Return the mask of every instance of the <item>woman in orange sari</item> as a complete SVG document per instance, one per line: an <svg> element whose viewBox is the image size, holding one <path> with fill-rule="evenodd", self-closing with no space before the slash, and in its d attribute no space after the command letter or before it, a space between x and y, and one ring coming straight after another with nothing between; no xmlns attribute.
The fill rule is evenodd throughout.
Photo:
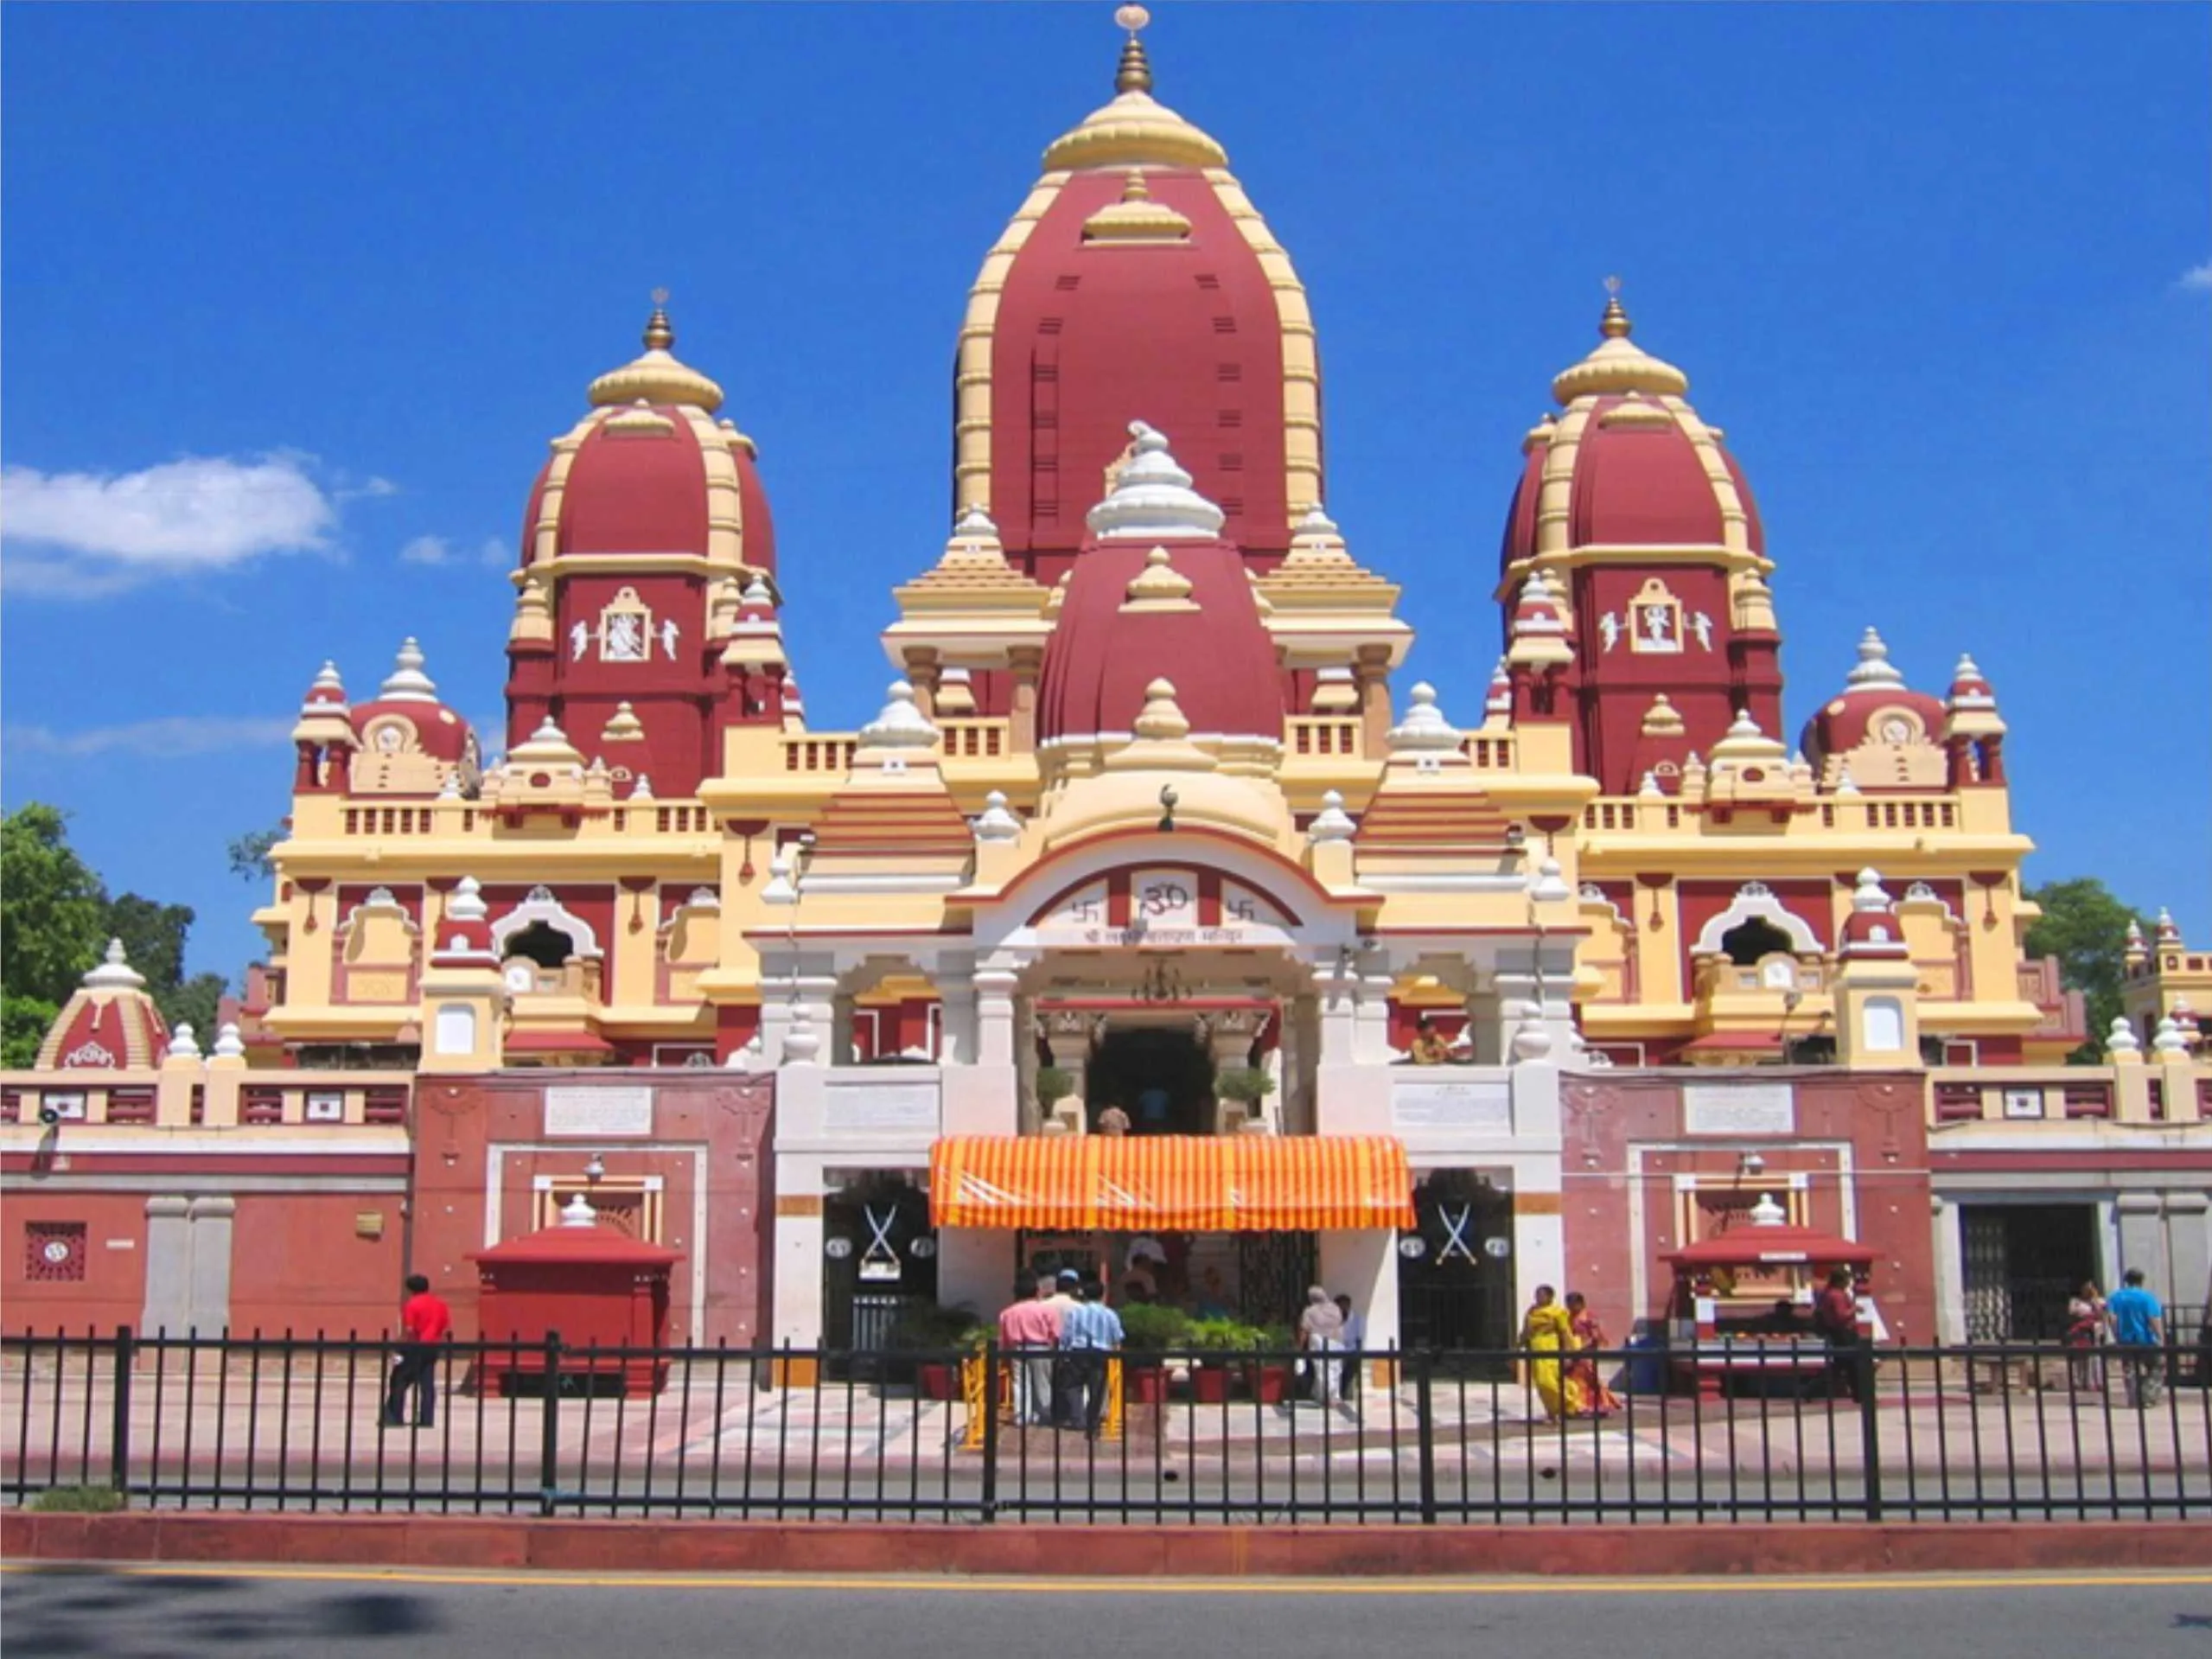
<svg viewBox="0 0 2212 1659"><path fill-rule="evenodd" d="M1566 1367L1566 1393L1568 1407L1578 1415L1603 1416L1620 1408L1621 1401L1603 1381L1593 1352L1607 1347L1605 1334L1580 1292L1570 1292L1565 1303L1577 1356Z"/></svg>

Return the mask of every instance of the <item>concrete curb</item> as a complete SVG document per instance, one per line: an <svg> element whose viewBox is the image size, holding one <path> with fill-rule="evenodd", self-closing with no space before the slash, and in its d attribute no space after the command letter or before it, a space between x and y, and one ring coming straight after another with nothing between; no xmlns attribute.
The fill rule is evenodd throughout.
<svg viewBox="0 0 2212 1659"><path fill-rule="evenodd" d="M1103 1578L1223 1578L1412 1576L1699 1576L2202 1567L2212 1561L2212 1522L1819 1523L1534 1527L1231 1527L964 1526L563 1520L492 1517L150 1512L104 1515L10 1512L0 1515L0 1555L16 1561L236 1563L584 1572L1010 1575Z"/></svg>

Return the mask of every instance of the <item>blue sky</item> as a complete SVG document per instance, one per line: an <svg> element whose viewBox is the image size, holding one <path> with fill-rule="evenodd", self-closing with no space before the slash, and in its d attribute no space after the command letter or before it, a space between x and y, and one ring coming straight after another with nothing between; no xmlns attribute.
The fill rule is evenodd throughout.
<svg viewBox="0 0 2212 1659"><path fill-rule="evenodd" d="M934 559L947 528L951 353L967 285L1055 136L1107 96L1118 41L1106 4L7 7L0 13L5 502L4 799L55 801L110 883L196 906L192 966L235 973L258 945L223 844L286 809L290 718L326 655L364 695L413 633L449 700L480 720L499 709L512 545L544 445L581 412L588 379L632 354L651 288L671 288L683 356L723 381L772 492L794 653L817 724L857 724L880 702L889 587ZM1489 587L1521 433L1548 405L1548 378L1591 344L1604 274L1620 272L1641 342L1680 364L1750 473L1776 559L1793 724L1838 684L1870 622L1916 686L1940 692L1964 648L1993 680L2009 722L2018 821L2041 842L2031 879L2092 873L2212 940L2212 11L2202 7L1195 5L1165 0L1149 36L1161 97L1218 136L1312 291L1323 353L1331 507L1361 558L1400 580L1421 640L1411 667L1471 719L1496 645ZM156 486L196 503L188 521L149 520L138 501Z"/></svg>

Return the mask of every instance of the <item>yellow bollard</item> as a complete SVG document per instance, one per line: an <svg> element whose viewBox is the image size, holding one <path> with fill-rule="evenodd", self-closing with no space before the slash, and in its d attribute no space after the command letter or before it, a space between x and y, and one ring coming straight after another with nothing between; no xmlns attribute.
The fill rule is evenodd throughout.
<svg viewBox="0 0 2212 1659"><path fill-rule="evenodd" d="M1124 1365L1119 1356L1110 1358L1107 1369L1106 1407L1101 1428L1102 1439L1119 1441L1123 1436L1125 1425Z"/></svg>

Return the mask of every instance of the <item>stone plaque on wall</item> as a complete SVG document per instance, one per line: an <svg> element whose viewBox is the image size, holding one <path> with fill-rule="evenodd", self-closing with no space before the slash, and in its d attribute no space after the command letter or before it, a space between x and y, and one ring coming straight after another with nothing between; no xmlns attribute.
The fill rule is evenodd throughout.
<svg viewBox="0 0 2212 1659"><path fill-rule="evenodd" d="M654 1089L648 1085L606 1088L566 1086L548 1088L545 1093L544 1133L547 1138L590 1138L627 1135L645 1136L653 1133Z"/></svg>
<svg viewBox="0 0 2212 1659"><path fill-rule="evenodd" d="M1686 1083L1682 1089L1685 1133L1692 1135L1788 1135L1795 1133L1794 1088L1788 1082L1743 1083Z"/></svg>
<svg viewBox="0 0 2212 1659"><path fill-rule="evenodd" d="M933 1081L879 1082L871 1079L864 1085L833 1086L827 1091L824 1105L824 1129L829 1134L921 1134L934 1136L938 1133L940 1114L938 1083Z"/></svg>
<svg viewBox="0 0 2212 1659"><path fill-rule="evenodd" d="M1437 1076L1431 1071L1418 1076L1397 1076L1393 1079L1392 1106L1393 1126L1400 1130L1511 1132L1512 1110L1509 1082L1501 1079Z"/></svg>

